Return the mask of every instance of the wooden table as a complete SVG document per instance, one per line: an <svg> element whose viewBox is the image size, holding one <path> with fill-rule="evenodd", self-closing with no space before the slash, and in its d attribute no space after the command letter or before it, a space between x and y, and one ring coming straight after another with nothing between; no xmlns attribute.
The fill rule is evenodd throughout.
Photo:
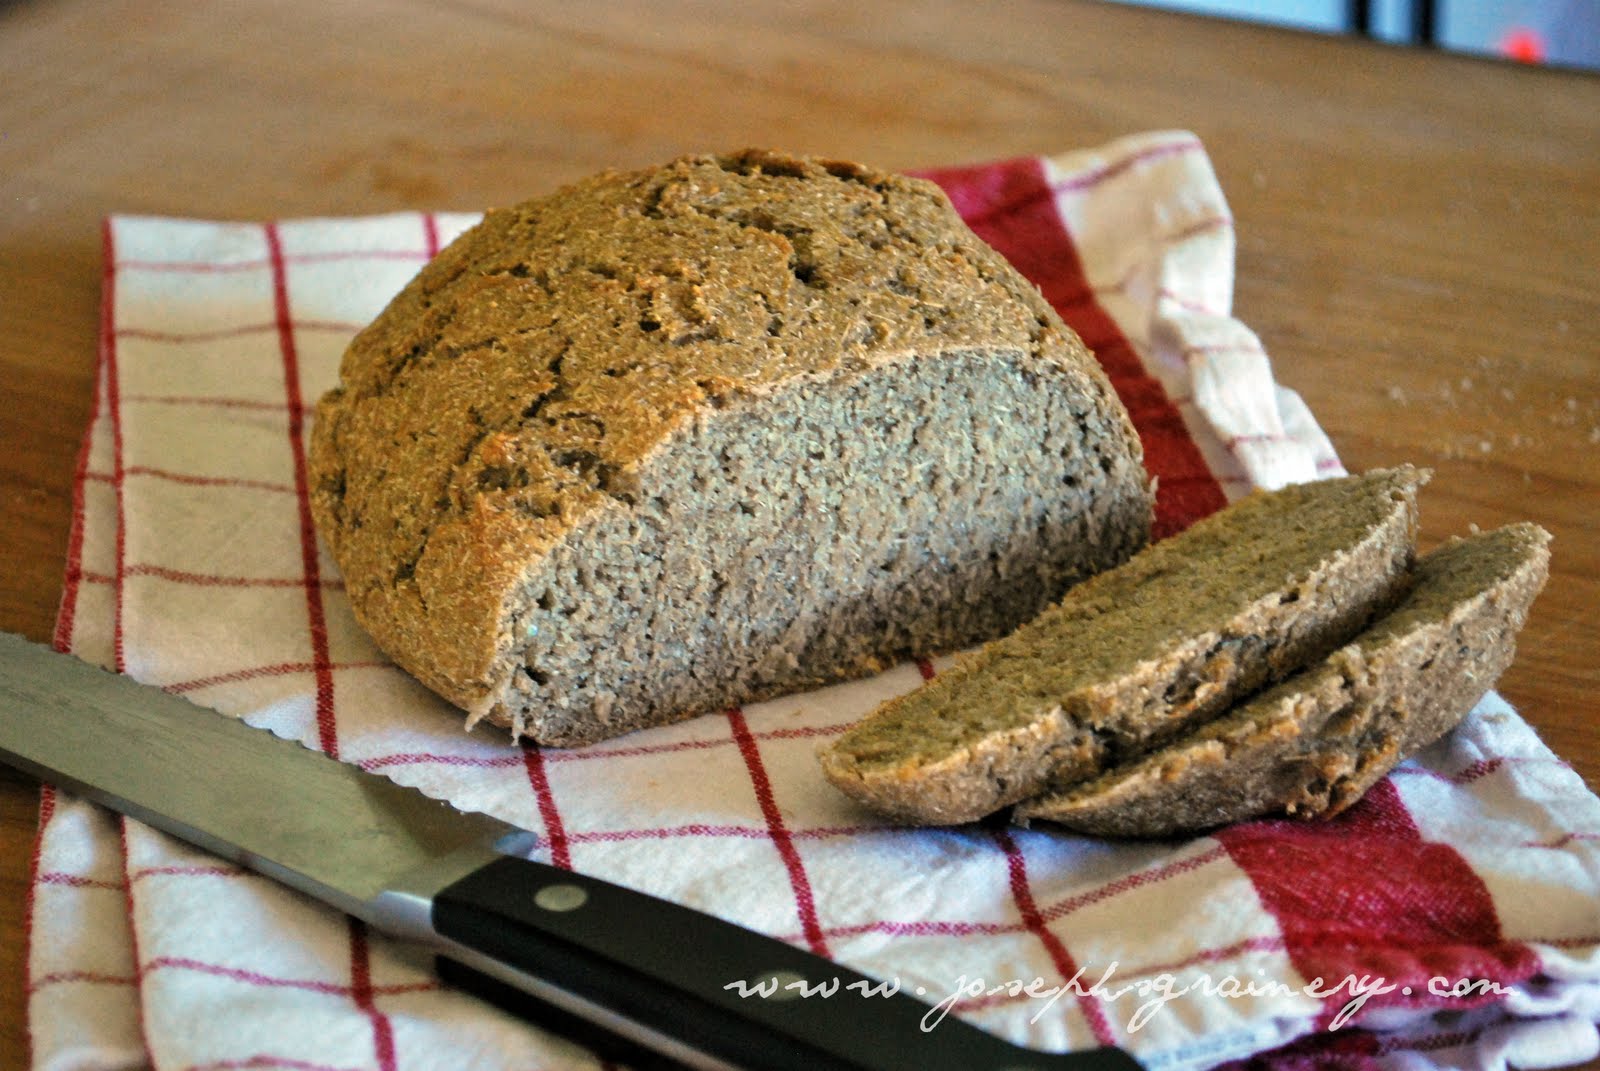
<svg viewBox="0 0 1600 1071"><path fill-rule="evenodd" d="M520 199L604 166L654 163L685 151L768 145L909 167L1061 150L1148 128L1190 128L1205 140L1237 215L1239 315L1265 338L1281 381L1302 392L1351 469L1412 460L1437 470L1423 503L1423 540L1529 518L1555 533L1554 573L1501 690L1592 785L1600 784L1599 676L1593 607L1600 604L1600 285L1600 78L1068 0L757 3L318 3L149 5L128 0L38 0L0 6L0 377L6 398L0 413L0 628L46 639L59 597L75 451L89 411L97 324L100 216L113 210L247 219L416 207L474 209ZM36 796L21 776L0 771L0 1070L24 1066L23 914Z"/></svg>

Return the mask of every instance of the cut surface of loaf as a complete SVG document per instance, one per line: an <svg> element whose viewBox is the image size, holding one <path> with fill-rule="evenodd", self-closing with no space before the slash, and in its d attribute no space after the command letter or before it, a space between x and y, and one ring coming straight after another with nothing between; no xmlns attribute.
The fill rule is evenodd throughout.
<svg viewBox="0 0 1600 1071"><path fill-rule="evenodd" d="M486 218L435 258L346 351L339 386L320 401L310 450L315 520L340 567L358 621L397 663L455 704L543 743L568 745L878 669L907 656L970 645L1016 627L1077 580L1125 560L1148 540L1153 498L1137 435L1098 363L1029 283L967 229L936 186L850 164L751 151L598 176Z"/></svg>
<svg viewBox="0 0 1600 1071"><path fill-rule="evenodd" d="M874 810L912 824L945 824L976 819L1061 784L1085 778L1221 712L1239 698L1343 643L1402 593L1415 548L1417 492L1427 474L1409 466L1252 494L1068 592L1060 602L1014 633L989 644L920 688L886 703L819 752L824 773L836 786Z"/></svg>
<svg viewBox="0 0 1600 1071"><path fill-rule="evenodd" d="M1549 535L1534 524L1519 524L1446 544L1418 560L1413 588L1402 603L1330 656L1166 747L1065 791L1019 805L1013 814L1021 821L1046 820L1086 833L1126 837L1172 836L1279 812L1303 818L1334 815L1350 805L1407 756L1444 735L1464 717L1513 660L1516 636L1547 576Z"/></svg>

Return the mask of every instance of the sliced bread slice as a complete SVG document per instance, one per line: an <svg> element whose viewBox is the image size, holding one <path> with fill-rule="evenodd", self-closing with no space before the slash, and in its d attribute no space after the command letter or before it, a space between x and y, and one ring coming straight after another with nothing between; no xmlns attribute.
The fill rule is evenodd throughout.
<svg viewBox="0 0 1600 1071"><path fill-rule="evenodd" d="M1275 813L1305 818L1332 815L1346 808L1403 759L1453 729L1513 660L1516 636L1547 576L1549 534L1533 524L1518 524L1444 545L1418 561L1414 589L1398 607L1329 657L1167 747L1062 792L1022 804L1013 812L1018 821L1047 820L1080 831L1109 836L1169 836Z"/></svg>
<svg viewBox="0 0 1600 1071"><path fill-rule="evenodd" d="M1216 715L1238 699L1342 644L1402 594L1414 553L1417 491L1428 474L1402 467L1251 495L1069 591L1065 598L1018 631L981 649L923 687L883 705L819 753L825 775L840 789L876 811L916 825L971 821L1044 791L1050 786L1088 777Z"/></svg>

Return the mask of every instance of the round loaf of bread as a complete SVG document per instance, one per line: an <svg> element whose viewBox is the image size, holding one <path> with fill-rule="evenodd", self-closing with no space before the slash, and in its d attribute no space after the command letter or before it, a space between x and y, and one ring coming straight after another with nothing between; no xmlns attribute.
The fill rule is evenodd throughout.
<svg viewBox="0 0 1600 1071"><path fill-rule="evenodd" d="M750 151L595 177L485 218L433 260L347 349L338 386L319 402L310 453L314 513L362 625L394 660L451 702L545 744L573 744L875 670L903 657L969 645L1010 631L1078 580L1126 559L1148 540L1153 495L1136 433L1097 362L1030 284L963 224L937 186L849 164Z"/></svg>

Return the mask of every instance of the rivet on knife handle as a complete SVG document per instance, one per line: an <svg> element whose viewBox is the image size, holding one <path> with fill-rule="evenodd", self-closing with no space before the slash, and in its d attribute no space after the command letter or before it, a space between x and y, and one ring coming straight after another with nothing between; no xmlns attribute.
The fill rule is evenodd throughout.
<svg viewBox="0 0 1600 1071"><path fill-rule="evenodd" d="M482 867L433 896L433 926L440 936L515 970L562 979L568 994L590 1005L612 1009L647 1036L645 1043L661 1051L663 1037L683 1043L673 1057L695 1067L761 1069L765 1071L884 1071L912 1067L927 1071L1022 1071L1072 1067L1077 1071L1133 1071L1139 1065L1122 1050L1107 1048L1068 1054L1041 1053L1014 1046L950 1016L927 1029L930 1006L808 952L693 910L595 879L508 857ZM804 987L826 986L830 996L801 994Z"/></svg>

